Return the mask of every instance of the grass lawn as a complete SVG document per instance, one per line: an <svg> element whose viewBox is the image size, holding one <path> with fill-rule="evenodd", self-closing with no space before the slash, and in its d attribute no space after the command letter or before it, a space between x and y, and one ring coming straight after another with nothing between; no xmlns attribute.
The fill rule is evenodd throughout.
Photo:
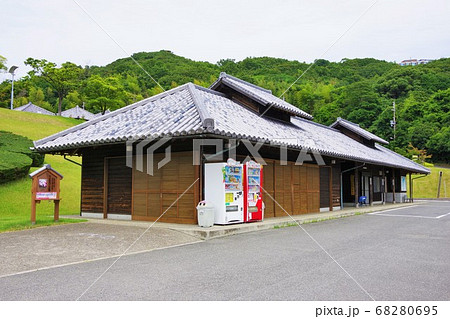
<svg viewBox="0 0 450 319"><path fill-rule="evenodd" d="M413 182L414 186L413 193L414 198L436 198L437 196L439 173L441 170L443 173L440 197L442 198L446 197L450 197L450 168L432 167L426 167L431 170L431 174L425 177L414 180ZM409 193L409 187L408 189L408 195Z"/></svg>
<svg viewBox="0 0 450 319"><path fill-rule="evenodd" d="M26 178L5 184L0 184L0 232L30 228L32 227L30 223L31 195L31 179ZM60 117L43 115L0 109L0 129L22 135L34 140L39 139L73 126L83 121ZM78 214L80 210L80 195L81 167L65 160L60 156L46 155L45 159L45 163L50 165L64 176L61 182L61 192L60 215L69 214ZM81 220L60 219L59 223L53 223L53 201L42 201L37 206L37 218L35 227L66 223L80 222ZM74 160L80 162L81 158L75 157ZM37 167L30 169L31 172L39 168Z"/></svg>

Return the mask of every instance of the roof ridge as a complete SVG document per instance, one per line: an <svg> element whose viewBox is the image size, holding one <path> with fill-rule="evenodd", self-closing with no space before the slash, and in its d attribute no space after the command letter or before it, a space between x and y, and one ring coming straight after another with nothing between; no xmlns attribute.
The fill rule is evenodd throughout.
<svg viewBox="0 0 450 319"><path fill-rule="evenodd" d="M207 88L194 84L193 84L196 89L204 91L208 93L214 94L222 97L226 97L227 99L227 95L221 92L213 90L209 88Z"/></svg>
<svg viewBox="0 0 450 319"><path fill-rule="evenodd" d="M377 146L382 148L387 151L393 154L401 157L407 160L412 163L421 168L423 168L431 172L428 168L423 165L420 164L408 158L407 157L397 153L394 151L387 148L382 145L378 144Z"/></svg>
<svg viewBox="0 0 450 319"><path fill-rule="evenodd" d="M315 122L309 119L303 118L299 116L293 116L294 119L304 122L327 129L331 130L335 132L340 132L340 131L330 126L325 125L320 123Z"/></svg>
<svg viewBox="0 0 450 319"><path fill-rule="evenodd" d="M341 121L342 121L349 124L362 128L360 125L360 124L352 122L346 119L339 117L338 116L338 120Z"/></svg>
<svg viewBox="0 0 450 319"><path fill-rule="evenodd" d="M174 88L160 93L129 105L118 109L102 116L98 117L86 122L81 123L77 125L44 138L33 142L34 146L35 147L46 142L50 141L78 130L94 124L116 115L145 104L164 97L174 93L183 89L184 89L187 84L185 84Z"/></svg>
<svg viewBox="0 0 450 319"><path fill-rule="evenodd" d="M251 83L235 77L228 75L222 71L219 77L209 88L215 90L219 85L221 83L244 95L265 106L273 107L273 106L286 112L310 119L313 119L312 115L304 111L298 107L291 104L272 94L272 91L263 88Z"/></svg>
<svg viewBox="0 0 450 319"><path fill-rule="evenodd" d="M234 76L228 74L224 72L221 72L219 76L219 80L221 78L230 78L237 81L250 86L256 89L269 93L273 95L272 91L268 89L266 89L250 82L243 80Z"/></svg>
<svg viewBox="0 0 450 319"><path fill-rule="evenodd" d="M202 98L196 91L197 90L193 83L189 82L186 85L192 97L196 108L202 122L202 126L207 129L214 129L214 118L210 115L208 110Z"/></svg>
<svg viewBox="0 0 450 319"><path fill-rule="evenodd" d="M47 169L51 170L52 171L61 177L62 180L63 176L63 175L58 172L54 169L52 168L50 164L44 164L42 167L29 174L30 179L31 178L41 172Z"/></svg>
<svg viewBox="0 0 450 319"><path fill-rule="evenodd" d="M378 143L389 144L389 142L380 137L366 129L363 128L359 125L348 120L338 117L336 121L330 125L331 128L335 128L336 126L341 125L345 127L347 129L369 140L372 140L378 142Z"/></svg>

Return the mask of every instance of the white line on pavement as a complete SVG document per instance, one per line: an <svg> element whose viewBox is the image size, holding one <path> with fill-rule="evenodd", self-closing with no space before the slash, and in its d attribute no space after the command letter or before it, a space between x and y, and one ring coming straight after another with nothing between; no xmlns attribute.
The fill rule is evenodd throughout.
<svg viewBox="0 0 450 319"><path fill-rule="evenodd" d="M114 256L109 256L92 259L72 262L63 264L48 266L29 270L13 273L2 275L0 275L0 279L7 277L15 276L34 272L52 269L64 267L74 265L93 262L98 261L114 258L116 258L121 255L112 255ZM127 253L122 256L130 256L160 250L179 247L196 244L197 243L203 242L203 240L193 241L193 242L171 245L172 246L161 247L145 250Z"/></svg>
<svg viewBox="0 0 450 319"><path fill-rule="evenodd" d="M441 215L435 218L437 218L438 219L444 217L448 215L450 215L450 211L449 213L442 215Z"/></svg>
<svg viewBox="0 0 450 319"><path fill-rule="evenodd" d="M410 208L418 206L419 205L412 205L410 206L402 207L390 209L386 210L378 211L370 213L367 214L373 215L387 212L403 209Z"/></svg>
<svg viewBox="0 0 450 319"><path fill-rule="evenodd" d="M377 214L377 216L381 216L396 217L410 217L417 218L432 219L436 219L437 217L424 216L414 215L404 215L388 214Z"/></svg>

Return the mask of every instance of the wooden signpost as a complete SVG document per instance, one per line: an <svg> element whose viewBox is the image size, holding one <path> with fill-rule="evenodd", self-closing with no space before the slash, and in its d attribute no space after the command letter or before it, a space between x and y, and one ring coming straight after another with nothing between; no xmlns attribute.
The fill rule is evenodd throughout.
<svg viewBox="0 0 450 319"><path fill-rule="evenodd" d="M54 200L54 221L59 221L59 204L61 199L60 196L60 180L64 177L53 169L51 167L49 164L45 164L43 167L37 170L29 175L32 180L31 199L31 223L34 225L36 222L36 204L43 200Z"/></svg>

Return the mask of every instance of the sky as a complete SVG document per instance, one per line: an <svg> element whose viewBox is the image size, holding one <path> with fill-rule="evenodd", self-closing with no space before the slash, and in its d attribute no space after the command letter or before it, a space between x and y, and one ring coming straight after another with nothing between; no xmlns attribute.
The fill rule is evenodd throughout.
<svg viewBox="0 0 450 319"><path fill-rule="evenodd" d="M17 75L21 77L30 70L22 63L28 57L43 58L59 64L68 61L81 65L104 65L137 52L167 50L190 59L215 63L220 59L231 58L238 61L248 57L269 56L309 62L319 58L336 61L346 58L359 58L370 57L390 61L399 61L410 58L423 58L434 59L450 56L450 0L419 1L415 0L302 0L253 1L236 0L218 1L192 0L188 1L174 0L159 1L151 0L94 0L2 0L0 7L0 54L8 59L7 66L18 65ZM10 74L0 74L0 80L9 79Z"/></svg>

